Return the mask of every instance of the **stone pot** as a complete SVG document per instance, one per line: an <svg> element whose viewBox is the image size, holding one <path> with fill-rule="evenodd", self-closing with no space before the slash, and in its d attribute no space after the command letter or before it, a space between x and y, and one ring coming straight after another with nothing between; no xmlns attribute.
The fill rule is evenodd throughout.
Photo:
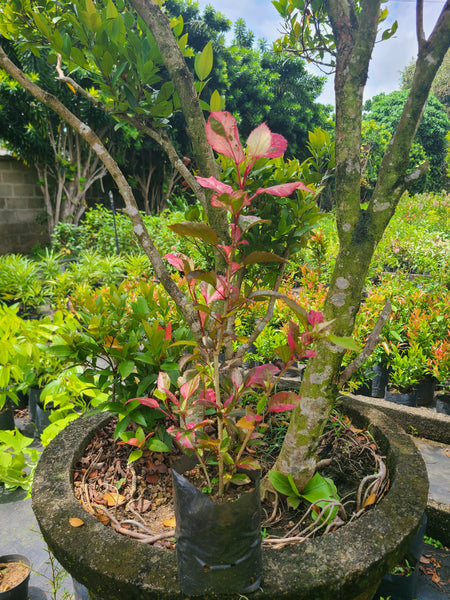
<svg viewBox="0 0 450 600"><path fill-rule="evenodd" d="M280 549L263 549L263 586L251 595L251 599L340 600L371 600L382 578L406 552L418 528L427 503L428 483L426 468L420 453L412 441L395 423L373 408L354 409L351 399L344 399L344 410L358 427L369 425L372 433L379 444L390 471L391 488L381 502L351 523L323 537ZM44 450L35 473L32 492L33 509L45 540L55 557L70 574L87 587L95 600L164 600L185 598L178 585L175 551L151 547L116 533L85 512L73 494L73 466L82 456L95 431L103 427L110 418L108 414L97 414L71 422ZM84 521L84 526L73 528L69 522L70 517L78 517ZM231 597L224 594L209 594L207 599Z"/></svg>

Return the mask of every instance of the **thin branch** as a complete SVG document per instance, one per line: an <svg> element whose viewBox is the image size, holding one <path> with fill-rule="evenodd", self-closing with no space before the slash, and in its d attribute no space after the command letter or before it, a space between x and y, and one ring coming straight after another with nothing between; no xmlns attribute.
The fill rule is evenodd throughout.
<svg viewBox="0 0 450 600"><path fill-rule="evenodd" d="M424 32L423 23L423 0L417 0L416 11L416 30L417 40L419 51L421 50L425 41L426 41Z"/></svg>
<svg viewBox="0 0 450 600"><path fill-rule="evenodd" d="M385 304L375 325L367 340L366 344L361 352L344 370L340 376L338 382L339 389L348 381L348 380L362 365L372 353L379 342L381 331L388 319L392 309L391 301L388 299Z"/></svg>

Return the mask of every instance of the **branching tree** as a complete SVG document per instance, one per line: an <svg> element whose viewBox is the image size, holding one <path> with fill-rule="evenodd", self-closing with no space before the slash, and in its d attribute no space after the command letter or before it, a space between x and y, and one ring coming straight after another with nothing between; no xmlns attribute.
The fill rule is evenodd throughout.
<svg viewBox="0 0 450 600"><path fill-rule="evenodd" d="M400 198L411 182L424 175L428 167L426 163L407 175L408 155L423 114L434 78L449 47L450 35L450 1L446 2L430 36L425 38L423 23L423 0L417 0L416 9L418 52L414 77L397 127L379 168L377 181L368 205L361 205L361 162L360 158L363 94L373 49L379 33L379 24L387 16L380 0L338 0L314 1L281 0L274 3L284 20L288 35L279 43L294 52L306 51L321 63L327 62L335 71L334 79L336 110L335 137L335 201L339 248L324 307L325 318L333 321L334 334L345 336L351 335L361 302L363 286L375 249L396 209ZM290 473L301 486L310 478L315 468L315 448L339 389L339 375L343 352L338 346L325 342L319 344L316 357L309 361L301 389L302 399L294 411L286 438L277 462L277 468L284 473ZM392 31L381 33L382 38L388 37Z"/></svg>

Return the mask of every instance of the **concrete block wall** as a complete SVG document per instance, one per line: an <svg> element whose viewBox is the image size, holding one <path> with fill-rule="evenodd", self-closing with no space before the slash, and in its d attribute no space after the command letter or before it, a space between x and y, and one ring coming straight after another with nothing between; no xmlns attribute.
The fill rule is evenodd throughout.
<svg viewBox="0 0 450 600"><path fill-rule="evenodd" d="M45 243L48 239L45 225L39 224L36 219L38 215L44 211L44 201L40 189L37 184L38 178L35 170L27 167L6 153L0 153L0 254L15 253L26 253L39 243Z"/></svg>

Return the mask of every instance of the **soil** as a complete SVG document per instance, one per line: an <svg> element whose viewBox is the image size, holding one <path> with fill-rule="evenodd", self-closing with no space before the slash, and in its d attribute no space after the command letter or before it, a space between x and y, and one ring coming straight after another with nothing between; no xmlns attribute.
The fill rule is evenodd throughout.
<svg viewBox="0 0 450 600"><path fill-rule="evenodd" d="M175 525L172 482L170 469L173 462L181 457L180 452L175 449L172 453L156 453L145 450L141 458L128 465L128 457L134 447L112 440L116 421L112 420L106 427L95 435L75 469L74 478L75 495L84 508L103 523L119 532L147 543L174 549L174 531ZM374 441L366 431L353 427L346 417L336 416L321 439L318 454L320 471L323 476L332 478L337 488L341 503L339 514L330 529L345 524L376 503L387 492L388 476ZM265 543L283 543L301 541L309 536L322 533L324 528L315 533L316 525L311 518L302 519L310 506L306 501L294 511L284 500L273 504L262 504L265 517L263 525ZM262 466L262 475L272 467L280 447L273 440L257 454L264 457L265 462ZM205 484L201 471L197 468L187 473L188 477L200 490ZM273 429L279 436L281 417L276 414ZM239 487L232 499L243 490ZM381 473L382 477L375 477L375 473Z"/></svg>
<svg viewBox="0 0 450 600"><path fill-rule="evenodd" d="M8 562L6 563L0 563L0 592L5 592L19 585L27 576L30 570L28 566L20 562Z"/></svg>

